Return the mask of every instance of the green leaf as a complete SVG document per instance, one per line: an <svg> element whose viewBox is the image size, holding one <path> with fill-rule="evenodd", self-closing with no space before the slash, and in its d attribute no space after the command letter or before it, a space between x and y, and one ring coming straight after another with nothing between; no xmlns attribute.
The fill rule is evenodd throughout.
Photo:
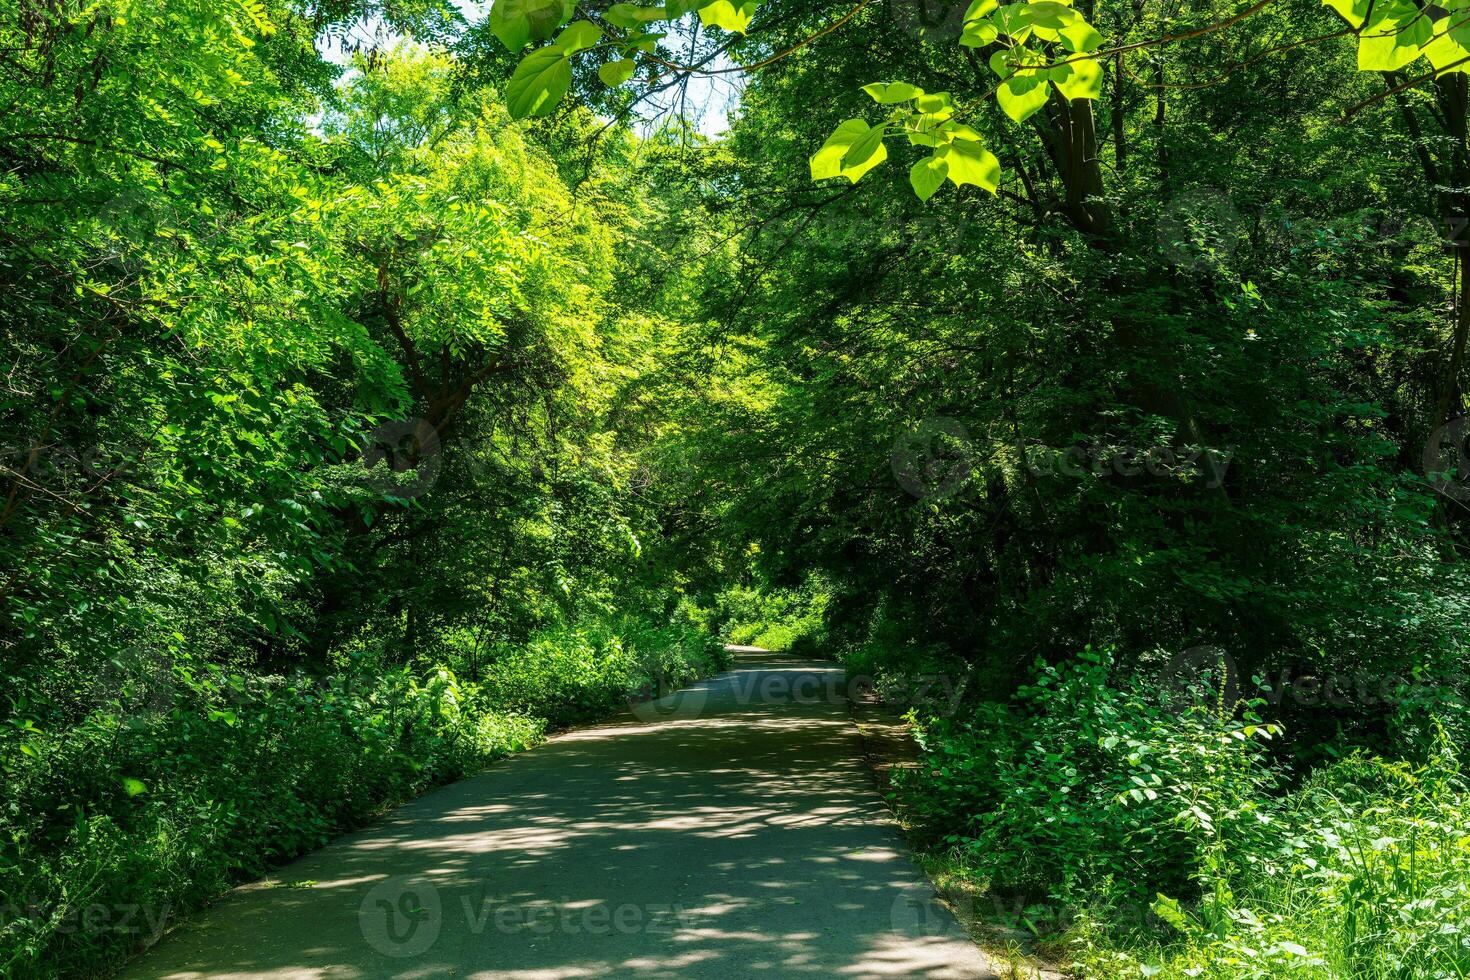
<svg viewBox="0 0 1470 980"><path fill-rule="evenodd" d="M1407 0L1379 0L1373 7L1371 18L1359 35L1358 68L1363 71L1394 71L1406 66L1424 54L1424 47L1433 39L1433 27L1428 17L1416 6Z"/></svg>
<svg viewBox="0 0 1470 980"><path fill-rule="evenodd" d="M988 20L981 19L966 23L962 32L959 43L964 46L973 47L983 47L995 42L998 37L999 32L995 25Z"/></svg>
<svg viewBox="0 0 1470 980"><path fill-rule="evenodd" d="M547 47L531 53L518 66L506 86L506 100L512 119L549 115L570 88L572 75L569 59L556 47Z"/></svg>
<svg viewBox="0 0 1470 980"><path fill-rule="evenodd" d="M1005 34L1018 44L1024 42L1032 34L1032 25L1027 3L1014 3L998 9L991 19L1001 34Z"/></svg>
<svg viewBox="0 0 1470 980"><path fill-rule="evenodd" d="M1038 36L1046 40L1058 40L1060 31L1081 16L1069 6L1052 0L1035 0L1024 7L1024 16Z"/></svg>
<svg viewBox="0 0 1470 980"><path fill-rule="evenodd" d="M1462 34L1470 25L1450 30L1449 26L1452 20L1458 25L1460 21L1468 19L1464 13L1457 12L1437 22L1434 26L1435 35L1432 41L1425 46L1424 53L1436 71L1442 73L1470 73L1470 39Z"/></svg>
<svg viewBox="0 0 1470 980"><path fill-rule="evenodd" d="M849 119L840 124L829 139L810 159L811 174L814 180L828 179L842 176L854 184L867 172L887 158L887 150L882 141L884 127L872 128L862 119ZM851 151L860 141L873 148L869 156L859 160ZM851 154L855 157L851 162L848 158ZM876 146L874 136L876 132Z"/></svg>
<svg viewBox="0 0 1470 980"><path fill-rule="evenodd" d="M1374 0L1323 0L1324 5L1328 6L1337 12L1354 28L1361 26Z"/></svg>
<svg viewBox="0 0 1470 980"><path fill-rule="evenodd" d="M922 95L916 100L916 108L920 113L933 114L941 113L951 108L952 103L948 92L941 92Z"/></svg>
<svg viewBox="0 0 1470 980"><path fill-rule="evenodd" d="M1100 65L1094 58L1067 62L1052 68L1049 74L1050 79L1064 96L1070 100L1077 99L1097 99L1101 96L1103 73Z"/></svg>
<svg viewBox="0 0 1470 980"><path fill-rule="evenodd" d="M591 48L599 42L603 35L602 29L589 21L578 21L568 26L557 38L554 47L569 55Z"/></svg>
<svg viewBox="0 0 1470 980"><path fill-rule="evenodd" d="M859 167L871 159L878 150L883 147L883 139L885 135L886 127L881 126L870 129L853 142L842 158L843 170Z"/></svg>
<svg viewBox="0 0 1470 980"><path fill-rule="evenodd" d="M1103 37L1095 28L1079 15L1059 32L1061 41L1066 48L1075 53L1092 53L1102 46Z"/></svg>
<svg viewBox="0 0 1470 980"><path fill-rule="evenodd" d="M1003 110L1016 122L1023 122L1045 105L1048 99L1047 74L1043 72L1026 71L1007 79L997 90L997 100Z"/></svg>
<svg viewBox="0 0 1470 980"><path fill-rule="evenodd" d="M953 142L937 150L935 156L946 161L948 178L957 185L972 184L993 194L997 193L1001 172L999 161L994 155L976 143L970 142Z"/></svg>
<svg viewBox="0 0 1470 980"><path fill-rule="evenodd" d="M903 82L893 83L873 83L863 86L863 91L868 94L877 102L884 105L896 104L918 98L924 94L922 88Z"/></svg>
<svg viewBox="0 0 1470 980"><path fill-rule="evenodd" d="M146 792L147 788L146 784L142 780L131 777L125 777L121 779L121 785L129 797L134 797Z"/></svg>
<svg viewBox="0 0 1470 980"><path fill-rule="evenodd" d="M489 13L489 29L511 52L519 52L532 40L543 41L551 37L559 26L569 20L574 8L567 0L496 0Z"/></svg>
<svg viewBox="0 0 1470 980"><path fill-rule="evenodd" d="M997 90L997 101L1008 115L1017 122L1023 121L1044 106L1049 97L1049 71L1045 68L1046 60L1039 52L1017 47L1007 51L998 51L990 58L990 66L1005 80Z"/></svg>
<svg viewBox="0 0 1470 980"><path fill-rule="evenodd" d="M969 22L984 17L999 7L998 0L972 0L967 9L964 16L964 22Z"/></svg>
<svg viewBox="0 0 1470 980"><path fill-rule="evenodd" d="M628 3L616 3L602 15L612 25L627 30L637 30L644 24L664 19L668 16L665 7L646 7Z"/></svg>
<svg viewBox="0 0 1470 980"><path fill-rule="evenodd" d="M599 67L598 72L599 77L604 84L610 87L618 87L630 79L636 71L636 63L631 59L625 58L605 64Z"/></svg>
<svg viewBox="0 0 1470 980"><path fill-rule="evenodd" d="M948 163L941 157L934 155L925 158L914 164L910 171L910 182L915 192L921 201L928 201L943 183L948 174Z"/></svg>
<svg viewBox="0 0 1470 980"><path fill-rule="evenodd" d="M729 0L716 0L699 9L701 22L705 27L715 26L737 33L745 33L754 14L759 6L760 0L742 0L738 4Z"/></svg>

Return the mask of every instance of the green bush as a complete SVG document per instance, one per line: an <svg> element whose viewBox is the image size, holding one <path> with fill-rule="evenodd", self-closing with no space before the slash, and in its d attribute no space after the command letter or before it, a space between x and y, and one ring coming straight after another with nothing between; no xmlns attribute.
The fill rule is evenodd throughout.
<svg viewBox="0 0 1470 980"><path fill-rule="evenodd" d="M662 624L630 615L577 627L557 627L532 637L529 642L492 649L480 686L487 701L504 709L536 713L555 727L606 715L651 689L667 690L725 668L729 664L722 644L691 622L675 620Z"/></svg>
<svg viewBox="0 0 1470 980"><path fill-rule="evenodd" d="M540 740L546 728L607 714L650 685L677 685L723 666L723 647L685 618L661 624L629 616L540 633L514 649L500 650L479 684L465 683L444 667L384 672L375 665L319 680L215 674L199 680L179 672L171 703L147 714L97 712L62 734L16 729L3 742L6 791L0 830L0 976L27 977L100 974L172 917L209 902L234 884L325 843L331 836L437 784L456 779Z"/></svg>
<svg viewBox="0 0 1470 980"><path fill-rule="evenodd" d="M1282 976L1432 978L1470 976L1470 807L1454 740L1440 727L1427 763L1389 762L1361 752L1319 768L1290 793L1262 743L1276 732L1239 705L1188 697L1120 672L1110 654L1088 649L1063 666L1037 665L1034 680L1009 704L986 703L956 718L912 715L923 753L921 766L895 775L899 799L930 847L946 853L954 866L1033 914L1037 903L1065 928L1051 937L1082 977L1197 977L1237 980Z"/></svg>
<svg viewBox="0 0 1470 980"><path fill-rule="evenodd" d="M733 644L755 646L773 650L791 650L805 644L808 652L813 652L820 643L829 592L821 580L814 576L799 589L761 589L739 586L728 588L717 596L714 613L718 632Z"/></svg>
<svg viewBox="0 0 1470 980"><path fill-rule="evenodd" d="M8 976L48 976L100 971L145 937L153 921L207 902L232 884L326 842L333 834L435 784L457 778L539 740L545 723L527 715L482 709L483 697L441 668L419 678L406 673L334 676L318 682L220 675L185 685L168 709L131 717L95 712L85 723L57 736L34 732L6 744L7 799L0 823L4 850L0 873L0 906L4 911L0 972ZM120 910L137 909L124 926Z"/></svg>
<svg viewBox="0 0 1470 980"><path fill-rule="evenodd" d="M1235 881L1235 897L1226 920L1214 926L1186 905L1162 898L1155 905L1168 925L1168 934L1127 944L1098 941L1080 946L1079 971L1089 977L1198 977L1225 980L1287 976L1321 978L1409 978L1421 980L1470 976L1470 805L1454 753L1444 749L1426 765L1418 767L1359 754L1318 770L1300 789L1270 807L1277 830L1272 847L1262 848Z"/></svg>
<svg viewBox="0 0 1470 980"><path fill-rule="evenodd" d="M896 776L907 806L932 840L956 853L965 865L996 888L1072 904L1095 900L1137 906L1162 890L1177 894L1192 881L1215 880L1223 869L1257 847L1268 833L1259 802L1275 781L1260 744L1273 730L1253 719L1237 721L1210 703L1174 710L1166 693L1137 681L1116 678L1110 654L1087 649L1063 667L1039 665L1033 683L1021 689L1014 705L986 703L958 718L916 718L924 765Z"/></svg>

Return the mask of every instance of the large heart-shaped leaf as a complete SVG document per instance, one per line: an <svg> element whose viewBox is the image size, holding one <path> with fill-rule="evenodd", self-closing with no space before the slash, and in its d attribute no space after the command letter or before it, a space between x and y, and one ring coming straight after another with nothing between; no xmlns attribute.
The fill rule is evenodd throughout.
<svg viewBox="0 0 1470 980"><path fill-rule="evenodd" d="M816 180L845 177L855 184L866 172L887 159L887 149L882 141L884 127L873 128L860 118L843 121L810 160L811 176ZM859 152L853 150L860 144L864 147Z"/></svg>
<svg viewBox="0 0 1470 980"><path fill-rule="evenodd" d="M617 87L629 80L635 72L636 64L633 60L624 58L602 65L598 70L599 79L608 87Z"/></svg>
<svg viewBox="0 0 1470 980"><path fill-rule="evenodd" d="M863 86L862 90L869 95L877 102L884 105L895 104L914 99L925 94L921 88L905 82L883 83L876 82Z"/></svg>
<svg viewBox="0 0 1470 980"><path fill-rule="evenodd" d="M1470 13L1457 11L1437 22L1434 26L1435 35L1432 41L1425 46L1424 53L1436 71L1444 73L1470 73L1470 37L1466 36L1470 29Z"/></svg>
<svg viewBox="0 0 1470 980"><path fill-rule="evenodd" d="M934 153L947 164L947 177L956 185L973 184L993 194L997 193L1001 172L999 161L994 155L975 142L951 142Z"/></svg>
<svg viewBox="0 0 1470 980"><path fill-rule="evenodd" d="M1331 7L1352 26L1356 28L1362 25L1372 4L1372 0L1323 0L1324 5Z"/></svg>
<svg viewBox="0 0 1470 980"><path fill-rule="evenodd" d="M929 156L914 164L910 171L910 182L917 196L923 201L928 201L943 183L948 174L948 164L943 158L936 156Z"/></svg>
<svg viewBox="0 0 1470 980"><path fill-rule="evenodd" d="M759 5L760 0L716 0L699 9L701 22L705 27L714 26L734 32L744 34Z"/></svg>
<svg viewBox="0 0 1470 980"><path fill-rule="evenodd" d="M512 119L549 115L569 90L572 79L570 61L562 51L555 47L547 47L531 53L519 65L508 82L506 89L506 100Z"/></svg>
<svg viewBox="0 0 1470 980"><path fill-rule="evenodd" d="M1359 35L1358 68L1364 71L1395 71L1406 66L1424 54L1424 48L1433 39L1433 25L1427 16L1415 5L1407 0L1378 0L1373 7L1370 19Z"/></svg>
<svg viewBox="0 0 1470 980"><path fill-rule="evenodd" d="M566 54L570 55L595 46L601 39L603 35L602 29L588 21L579 21L568 26L558 37L554 46Z"/></svg>
<svg viewBox="0 0 1470 980"><path fill-rule="evenodd" d="M615 3L603 15L605 20L614 26L627 30L638 30L645 24L667 18L666 8L660 7L646 7L628 3Z"/></svg>
<svg viewBox="0 0 1470 980"><path fill-rule="evenodd" d="M1101 94L1103 75L1102 68L1094 58L1064 62L1051 69L1049 76L1060 92L1068 99L1098 99Z"/></svg>
<svg viewBox="0 0 1470 980"><path fill-rule="evenodd" d="M551 37L559 26L569 20L575 7L569 0L495 0L488 17L490 31L512 52L519 52L531 41L543 41Z"/></svg>

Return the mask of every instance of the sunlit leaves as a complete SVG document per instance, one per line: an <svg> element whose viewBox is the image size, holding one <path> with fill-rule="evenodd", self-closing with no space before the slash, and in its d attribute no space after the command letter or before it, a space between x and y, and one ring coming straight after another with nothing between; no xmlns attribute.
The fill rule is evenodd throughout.
<svg viewBox="0 0 1470 980"><path fill-rule="evenodd" d="M1359 70L1387 72L1400 70L1423 56L1439 71L1464 71L1460 61L1470 55L1470 36L1463 11L1451 10L1448 15L1433 19L1429 12L1409 0L1322 0L1358 32L1357 62Z"/></svg>
<svg viewBox="0 0 1470 980"><path fill-rule="evenodd" d="M927 201L943 183L948 174L948 164L943 158L936 156L928 156L913 165L910 171L910 183L920 200Z"/></svg>
<svg viewBox="0 0 1470 980"><path fill-rule="evenodd" d="M1363 23L1374 0L1323 0L1324 5L1329 6L1338 13L1354 28L1360 27Z"/></svg>
<svg viewBox="0 0 1470 980"><path fill-rule="evenodd" d="M815 180L845 177L854 184L870 170L887 159L887 149L883 142L885 127L871 127L862 119L850 119L842 123L810 160L811 176Z"/></svg>
<svg viewBox="0 0 1470 980"><path fill-rule="evenodd" d="M988 20L981 19L968 22L964 25L960 40L960 44L971 47L984 47L996 41L999 35L997 27Z"/></svg>
<svg viewBox="0 0 1470 980"><path fill-rule="evenodd" d="M952 101L947 92L920 94L915 101L915 107L918 112L928 117L942 119L947 119L953 114Z"/></svg>
<svg viewBox="0 0 1470 980"><path fill-rule="evenodd" d="M616 87L625 83L633 76L636 70L636 64L632 59L624 58L602 65L598 70L598 74L601 81L610 87Z"/></svg>
<svg viewBox="0 0 1470 980"><path fill-rule="evenodd" d="M1435 69L1443 73L1470 73L1470 11L1458 10L1434 23L1434 38L1424 47L1424 54Z"/></svg>
<svg viewBox="0 0 1470 980"><path fill-rule="evenodd" d="M601 39L603 35L602 29L587 21L579 21L567 27L557 38L554 47L569 55L588 49L596 45Z"/></svg>
<svg viewBox="0 0 1470 980"><path fill-rule="evenodd" d="M640 30L646 24L664 19L667 15L664 7L646 7L628 3L618 3L609 8L602 16L611 25L626 30Z"/></svg>
<svg viewBox="0 0 1470 980"><path fill-rule="evenodd" d="M534 52L525 58L514 72L506 87L506 102L512 118L520 119L532 116L544 116L553 111L570 87L572 79L570 61L564 52L555 47L548 47Z"/></svg>
<svg viewBox="0 0 1470 980"><path fill-rule="evenodd" d="M1424 46L1432 39L1433 29L1430 20L1416 5L1405 0L1378 0L1373 7L1367 23L1359 35L1358 68L1365 71L1394 71L1411 63L1422 55Z"/></svg>
<svg viewBox="0 0 1470 980"><path fill-rule="evenodd" d="M810 161L814 180L844 176L854 183L888 156L882 139L889 134L902 134L910 144L930 149L934 152L910 166L909 181L919 199L928 201L947 178L957 185L972 184L995 193L1001 172L997 158L980 146L980 136L973 128L953 120L954 104L948 92L928 93L907 82L875 83L866 84L862 90L880 104L893 107L885 123L873 128L860 119L846 120Z"/></svg>
<svg viewBox="0 0 1470 980"><path fill-rule="evenodd" d="M877 102L882 105L896 104L914 99L923 94L923 90L911 84L902 82L893 83L873 83L863 86L863 91L868 94Z"/></svg>
<svg viewBox="0 0 1470 980"><path fill-rule="evenodd" d="M511 52L517 52L533 41L544 41L550 38L560 26L569 20L575 7L569 0L496 0L489 13L489 29Z"/></svg>
<svg viewBox="0 0 1470 980"><path fill-rule="evenodd" d="M715 0L699 9L700 19L703 25L707 27L713 26L737 33L745 33L761 0L741 0L737 3L730 0Z"/></svg>
<svg viewBox="0 0 1470 980"><path fill-rule="evenodd" d="M842 172L855 174L851 178L854 182L869 169L886 159L887 153L883 141L885 127L872 127L856 138L846 151L841 161Z"/></svg>
<svg viewBox="0 0 1470 980"><path fill-rule="evenodd" d="M956 186L968 184L980 187L993 194L997 192L1001 173L999 161L994 155L975 142L965 141L954 141L936 150L935 156L946 164L946 175Z"/></svg>
<svg viewBox="0 0 1470 980"><path fill-rule="evenodd" d="M990 61L991 67L1003 80L996 93L997 100L1004 112L1017 122L1023 122L1045 105L1049 97L1049 72L1045 69L1046 59L1040 53L1024 48L1015 48L1009 51L997 51Z"/></svg>
<svg viewBox="0 0 1470 980"><path fill-rule="evenodd" d="M1094 59L1080 59L1065 62L1052 68L1049 73L1049 78L1063 95L1069 99L1097 99L1101 94L1103 74L1100 64Z"/></svg>
<svg viewBox="0 0 1470 980"><path fill-rule="evenodd" d="M649 27L659 22L675 21L697 11L702 25L744 34L762 0L674 0L658 6L622 2L611 5L601 16L613 30L609 33L588 19L571 23L548 47L532 52L516 69L507 85L506 98L513 119L550 114L570 89L572 57L596 47L613 46L621 56L597 69L598 78L610 88L625 84L637 74L638 54L652 54L665 34ZM517 52L533 41L546 41L571 18L576 6L569 0L496 0L489 17L490 31L512 51Z"/></svg>

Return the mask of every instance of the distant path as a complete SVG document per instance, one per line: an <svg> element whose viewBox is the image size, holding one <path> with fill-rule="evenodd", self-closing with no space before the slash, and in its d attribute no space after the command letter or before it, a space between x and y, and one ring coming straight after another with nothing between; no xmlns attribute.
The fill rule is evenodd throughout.
<svg viewBox="0 0 1470 980"><path fill-rule="evenodd" d="M616 977L637 978L991 978L984 961L911 862L861 761L859 737L844 702L842 669L736 647L737 668L597 727L576 730L407 804L368 830L349 835L277 872L272 884L246 886L169 935L122 974L130 978L467 978L533 980Z"/></svg>

